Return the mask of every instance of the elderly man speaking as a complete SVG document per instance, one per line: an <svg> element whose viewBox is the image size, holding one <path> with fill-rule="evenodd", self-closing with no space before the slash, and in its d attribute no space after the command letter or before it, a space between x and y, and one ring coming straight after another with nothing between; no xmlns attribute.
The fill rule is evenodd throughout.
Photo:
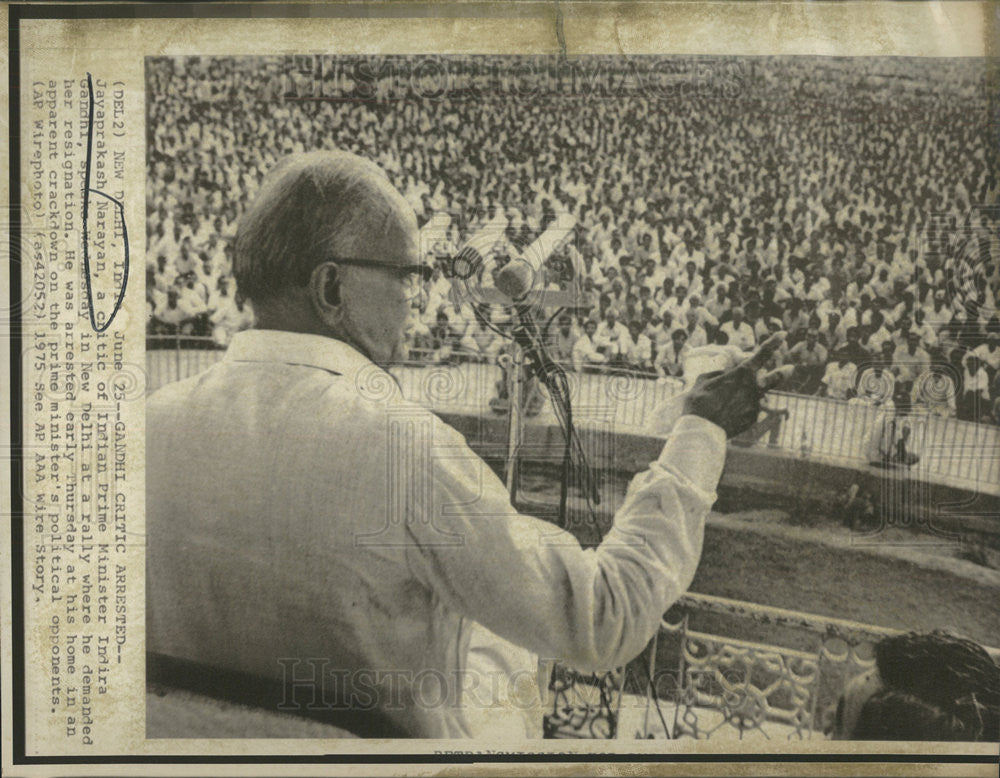
<svg viewBox="0 0 1000 778"><path fill-rule="evenodd" d="M619 667L637 655L656 631L665 610L687 589L699 561L704 524L724 464L726 440L756 421L761 395L752 362L701 383L687 397L659 458L635 477L603 543L585 551L569 533L515 510L502 483L455 430L421 407L403 400L386 369L399 353L411 295L421 274L414 212L377 166L347 152L316 152L286 157L270 172L240 223L235 245L235 275L240 293L252 302L257 326L235 336L222 362L196 377L166 386L149 399L147 415L148 652L173 666L207 668L209 676L284 687L276 706L339 710L341 725L361 734L425 737L541 736L537 657L560 659L583 671Z"/></svg>

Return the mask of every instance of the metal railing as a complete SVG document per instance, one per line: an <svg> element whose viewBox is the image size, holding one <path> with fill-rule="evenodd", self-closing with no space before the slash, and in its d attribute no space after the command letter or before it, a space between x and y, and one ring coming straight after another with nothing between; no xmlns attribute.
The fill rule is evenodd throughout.
<svg viewBox="0 0 1000 778"><path fill-rule="evenodd" d="M849 679L874 666L874 645L885 636L901 634L899 630L700 594L687 594L671 607L646 653L624 667L604 674L581 674L556 663L549 686L549 711L545 718L545 734L552 738L761 738L772 740L820 738L829 727L833 707ZM994 660L1000 658L1000 649L986 647Z"/></svg>
<svg viewBox="0 0 1000 778"><path fill-rule="evenodd" d="M777 436L777 447L809 458L843 464L864 464L877 462L880 458L879 441L894 422L901 430L905 425L909 430L908 449L920 457L908 470L911 478L945 483L992 494L1000 494L1000 428L922 412L895 415L867 404L820 397L771 392L766 401L772 409L788 411L788 415Z"/></svg>
<svg viewBox="0 0 1000 778"><path fill-rule="evenodd" d="M1000 494L1000 428L917 412L895 417L878 408L862 403L772 391L767 396L768 407L788 414L771 434L751 443L756 447L770 447L810 459L854 467L879 461L878 440L885 437L893 421L909 428L908 448L920 456L916 463L904 468L910 479L937 482L992 494ZM591 426L640 434L648 429L652 411L661 402L683 390L682 382L673 378L656 379L644 374L593 369L586 372L567 371L576 424L584 428ZM482 414L493 414L489 401L497 395L501 371L494 362L466 361L455 364L422 364L416 361L393 368L405 398L436 410ZM148 386L150 390L200 372L218 361L225 351L209 338L173 336L149 338L147 354ZM557 422L547 402L533 421L549 425ZM459 359L471 356L456 352Z"/></svg>

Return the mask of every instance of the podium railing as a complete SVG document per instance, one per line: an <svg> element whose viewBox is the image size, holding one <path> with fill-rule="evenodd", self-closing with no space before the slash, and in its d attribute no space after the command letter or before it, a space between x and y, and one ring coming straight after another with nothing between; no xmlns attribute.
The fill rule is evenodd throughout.
<svg viewBox="0 0 1000 778"><path fill-rule="evenodd" d="M625 667L599 674L582 674L557 663L553 670L544 730L549 738L732 739L800 740L823 737L830 725L833 709L847 681L874 665L874 645L885 636L900 634L899 630L701 594L687 594L668 610L649 649ZM1000 658L1000 648L986 648L996 661Z"/></svg>

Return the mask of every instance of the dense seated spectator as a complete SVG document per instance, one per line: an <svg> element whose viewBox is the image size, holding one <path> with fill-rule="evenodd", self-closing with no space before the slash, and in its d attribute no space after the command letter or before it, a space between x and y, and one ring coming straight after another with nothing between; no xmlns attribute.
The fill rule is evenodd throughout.
<svg viewBox="0 0 1000 778"><path fill-rule="evenodd" d="M579 335L574 326L572 316L568 313L563 313L559 316L557 332L550 338L549 351L553 360L562 365L572 365L573 359L573 350Z"/></svg>
<svg viewBox="0 0 1000 778"><path fill-rule="evenodd" d="M653 362L652 343L648 336L643 332L643 324L638 320L632 320L629 325L623 352L625 366L632 372L653 375Z"/></svg>
<svg viewBox="0 0 1000 778"><path fill-rule="evenodd" d="M945 360L942 351L933 347L929 354L929 369L917 378L914 384L911 396L912 407L923 410L930 414L943 417L955 417L957 412L957 389L952 370Z"/></svg>
<svg viewBox="0 0 1000 778"><path fill-rule="evenodd" d="M752 351L756 345L756 335L752 326L743 319L744 312L742 307L736 306L730 310L730 319L722 324L719 329L727 338L727 342L740 348L745 351Z"/></svg>
<svg viewBox="0 0 1000 778"><path fill-rule="evenodd" d="M598 325L594 320L588 319L584 325L584 331L574 344L573 351L573 367L575 371L588 370L594 370L598 366L607 364L609 359L597 342L595 338Z"/></svg>
<svg viewBox="0 0 1000 778"><path fill-rule="evenodd" d="M828 362L821 380L820 394L838 400L847 400L854 396L856 383L857 367L851 360L850 352L844 349L835 353L834 358Z"/></svg>
<svg viewBox="0 0 1000 778"><path fill-rule="evenodd" d="M685 328L687 336L687 344L692 348L698 348L707 345L709 341L706 330L701 324L696 311L690 309L682 321L686 321Z"/></svg>
<svg viewBox="0 0 1000 778"><path fill-rule="evenodd" d="M1000 367L1000 331L993 331L988 333L987 338L987 342L980 345L975 348L972 353L976 356L987 370L991 378L995 377Z"/></svg>
<svg viewBox="0 0 1000 778"><path fill-rule="evenodd" d="M594 335L594 342L606 357L609 363L615 365L623 365L625 361L625 355L628 348L629 335L627 326L618 321L618 310L613 301L605 313L604 320L598 325Z"/></svg>
<svg viewBox="0 0 1000 778"><path fill-rule="evenodd" d="M956 382L956 412L964 419L995 422L1000 341L997 210L974 205L995 202L999 183L990 156L989 104L982 61L907 62L781 58L739 64L739 97L722 97L711 88L674 97L633 89L591 100L578 69L561 70L556 61L531 60L538 88L494 98L489 89L509 90L515 58L449 57L450 88L428 97L418 80L402 78L421 58L388 58L359 80L353 58L308 57L309 73L295 57L150 58L148 107L147 306L150 333L227 343L233 332L250 325L253 311L231 293L231 240L238 217L266 169L287 152L338 147L373 158L409 201L428 232L424 254L436 266L408 329L410 358L429 363L496 359L503 339L454 298L451 258L480 229L496 231L493 269L529 247L563 215L576 223L567 240L547 257L538 282L541 287L583 290L560 346L559 359L581 369L634 369L670 375L675 330L684 329L687 349L722 342L746 350L780 325L789 339L773 360L797 369L784 389L871 401L889 384L893 392L876 402L946 411L947 401L916 402L924 373L932 384ZM461 87L473 72L495 74L480 98ZM483 306L494 325L503 328L505 315L497 306ZM853 388L842 387L850 365L858 380ZM859 386L874 374L879 391ZM332 90L331 99L316 99L316 88ZM601 325L587 336L591 317ZM684 59L670 62L684 74ZM935 358L952 370L935 370Z"/></svg>
<svg viewBox="0 0 1000 778"><path fill-rule="evenodd" d="M873 360L870 367L865 368L858 378L855 395L850 401L878 407L894 408L895 384L895 376L891 369L891 352L887 359Z"/></svg>
<svg viewBox="0 0 1000 778"><path fill-rule="evenodd" d="M789 350L788 357L789 362L795 367L791 379L794 387L802 393L811 394L816 392L822 379L827 361L827 349L819 343L819 332L814 328L808 328L805 339L800 341Z"/></svg>
<svg viewBox="0 0 1000 778"><path fill-rule="evenodd" d="M968 353L963 361L964 367L962 384L963 388L958 403L958 417L963 420L970 421L978 421L987 413L990 407L989 388L989 379L987 373L976 353Z"/></svg>
<svg viewBox="0 0 1000 778"><path fill-rule="evenodd" d="M683 329L677 329L672 333L670 343L663 346L656 359L655 365L658 375L665 377L683 378L684 362L691 349L687 344L688 332Z"/></svg>

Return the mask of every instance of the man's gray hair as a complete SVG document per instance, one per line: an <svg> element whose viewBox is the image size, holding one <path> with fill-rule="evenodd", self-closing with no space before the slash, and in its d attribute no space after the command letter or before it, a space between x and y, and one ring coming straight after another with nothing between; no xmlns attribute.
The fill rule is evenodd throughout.
<svg viewBox="0 0 1000 778"><path fill-rule="evenodd" d="M316 265L335 257L369 258L373 236L402 198L393 188L382 169L373 163L348 152L320 151L291 155L280 160L266 175L256 196L240 220L235 242L234 274L240 295L251 300L265 299L293 286L306 285Z"/></svg>

